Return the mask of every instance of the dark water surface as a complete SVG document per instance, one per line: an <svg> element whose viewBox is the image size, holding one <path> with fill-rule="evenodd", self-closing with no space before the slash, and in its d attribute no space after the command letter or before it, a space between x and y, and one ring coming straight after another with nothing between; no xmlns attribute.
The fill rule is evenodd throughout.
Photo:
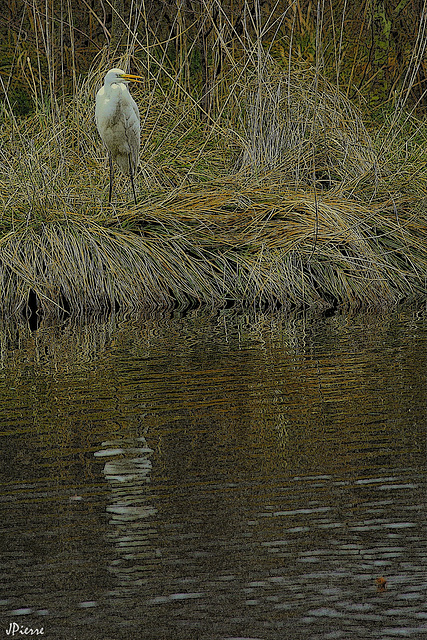
<svg viewBox="0 0 427 640"><path fill-rule="evenodd" d="M12 626L41 631L48 640L175 640L284 639L427 638L427 503L426 441L427 315L408 311L381 316L314 318L247 317L228 314L213 317L195 312L183 318L142 319L134 323L102 322L82 326L42 327L37 331L2 329L0 333L1 539L0 639ZM380 577L387 579L386 589L375 583Z"/></svg>

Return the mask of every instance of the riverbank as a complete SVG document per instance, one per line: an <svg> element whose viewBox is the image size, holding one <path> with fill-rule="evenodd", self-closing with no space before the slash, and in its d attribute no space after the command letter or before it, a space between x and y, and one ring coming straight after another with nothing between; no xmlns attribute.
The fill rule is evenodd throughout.
<svg viewBox="0 0 427 640"><path fill-rule="evenodd" d="M326 82L312 94L313 76L304 69L285 79L276 71L264 74L261 85L254 75L245 81L216 121L203 121L194 102L183 103L147 87L133 93L141 108L142 138L141 166L137 178L139 204L132 206L129 180L119 176L113 206L107 206L108 176L104 151L93 122L93 97L102 75L96 69L82 84L79 94L56 105L37 105L36 113L18 121L5 111L1 132L3 175L0 186L0 285L2 292L2 313L7 316L31 312L50 315L206 305L214 307L237 305L278 308L385 307L406 299L425 299L427 263L425 126L409 115L395 114L379 127L368 129L354 106Z"/></svg>

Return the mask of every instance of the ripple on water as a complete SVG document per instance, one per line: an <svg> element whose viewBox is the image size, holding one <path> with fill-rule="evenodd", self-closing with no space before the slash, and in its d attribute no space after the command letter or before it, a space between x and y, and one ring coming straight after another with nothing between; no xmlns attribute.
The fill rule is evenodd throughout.
<svg viewBox="0 0 427 640"><path fill-rule="evenodd" d="M196 313L183 319L149 319L139 324L55 331L24 336L0 372L0 420L3 457L0 502L5 508L0 524L5 596L0 602L1 617L11 620L14 616L35 627L42 621L51 637L83 640L142 637L146 640L277 640L421 637L426 631L427 554L426 522L426 333L423 320L403 317L325 320L251 324L229 317L202 319Z"/></svg>

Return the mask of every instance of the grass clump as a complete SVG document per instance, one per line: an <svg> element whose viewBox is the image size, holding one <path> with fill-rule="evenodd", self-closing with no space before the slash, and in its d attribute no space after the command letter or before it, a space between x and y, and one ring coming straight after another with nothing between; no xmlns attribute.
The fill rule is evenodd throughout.
<svg viewBox="0 0 427 640"><path fill-rule="evenodd" d="M43 315L147 309L206 304L215 307L234 304L291 308L306 305L322 308L386 306L407 298L425 298L427 264L425 191L426 177L426 128L414 117L402 113L376 129L367 127L354 105L334 86L306 66L294 66L285 71L266 56L255 73L240 63L233 66L227 77L229 92L220 110L206 118L198 100L189 95L176 97L176 89L159 84L157 76L147 75L146 86L133 93L141 108L142 138L141 162L137 178L139 204L130 204L130 186L125 176L117 176L114 205L107 206L108 178L106 154L93 123L94 96L106 68L103 61L89 73L74 95L60 103L36 104L35 112L23 120L16 119L6 105L3 109L0 148L0 288L2 292L2 313L9 316L34 310ZM144 73L144 68L134 59L135 72Z"/></svg>
<svg viewBox="0 0 427 640"><path fill-rule="evenodd" d="M298 185L307 185L313 181L319 181L329 188L373 172L378 164L373 143L359 113L348 99L334 86L322 79L306 65L294 65L290 74L285 74L270 63L262 72L262 82L257 74L244 83L237 98L242 107L241 119L244 124L243 151L239 160L241 168L250 171L276 169L280 167L283 178Z"/></svg>

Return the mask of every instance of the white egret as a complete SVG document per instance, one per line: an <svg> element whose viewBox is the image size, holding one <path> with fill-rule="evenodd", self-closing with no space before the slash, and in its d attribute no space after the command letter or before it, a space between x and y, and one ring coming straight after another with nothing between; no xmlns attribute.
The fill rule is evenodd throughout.
<svg viewBox="0 0 427 640"><path fill-rule="evenodd" d="M113 160L117 163L121 170L130 177L134 198L136 205L136 195L134 183L134 177L139 158L140 138L140 119L138 107L128 91L128 82L140 82L144 79L140 76L127 74L119 68L109 70L105 77L103 86L96 95L96 102L95 115L97 127L100 135L109 152L110 176L109 203L111 203L113 186Z"/></svg>

